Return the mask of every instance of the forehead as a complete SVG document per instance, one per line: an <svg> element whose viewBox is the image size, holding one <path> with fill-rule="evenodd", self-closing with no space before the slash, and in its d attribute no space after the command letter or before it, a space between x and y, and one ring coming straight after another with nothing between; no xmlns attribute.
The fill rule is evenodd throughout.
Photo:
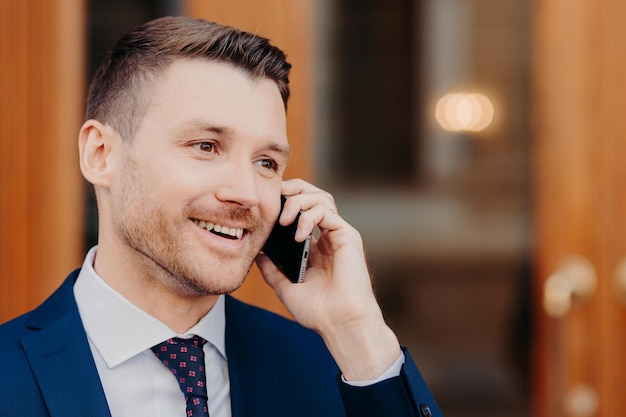
<svg viewBox="0 0 626 417"><path fill-rule="evenodd" d="M230 64L201 59L181 59L173 62L161 75L156 77L152 86L147 91L147 104L145 117L148 122L157 121L165 126L183 124L193 121L202 120L229 128L235 133L263 135L286 140L286 118L284 106L278 87L274 81L266 78L254 77Z"/></svg>

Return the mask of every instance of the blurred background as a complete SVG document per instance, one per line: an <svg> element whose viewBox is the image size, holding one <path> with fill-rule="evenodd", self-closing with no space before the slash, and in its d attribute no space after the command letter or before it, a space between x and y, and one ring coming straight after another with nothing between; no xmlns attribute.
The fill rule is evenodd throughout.
<svg viewBox="0 0 626 417"><path fill-rule="evenodd" d="M164 15L185 14L234 25L270 38L285 51L294 66L287 128L295 151L287 176L302 176L334 194L342 215L363 233L377 293L388 321L417 362L446 417L605 416L626 415L621 386L626 380L625 349L626 250L623 190L626 125L622 113L626 91L626 52L620 45L626 8L619 0L200 0L8 0L0 2L0 211L0 323L25 312L42 302L73 268L79 267L86 250L97 242L97 214L92 193L79 173L76 141L88 82L106 50L125 32L137 24ZM254 271L237 296L281 313L287 314Z"/></svg>

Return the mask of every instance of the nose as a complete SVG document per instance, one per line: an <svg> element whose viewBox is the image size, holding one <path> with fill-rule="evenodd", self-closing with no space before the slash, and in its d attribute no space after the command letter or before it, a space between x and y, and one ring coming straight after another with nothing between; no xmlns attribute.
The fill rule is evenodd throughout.
<svg viewBox="0 0 626 417"><path fill-rule="evenodd" d="M246 163L228 164L230 167L222 172L222 180L217 188L216 197L219 201L238 205L244 208L251 208L259 204L258 174L251 163Z"/></svg>

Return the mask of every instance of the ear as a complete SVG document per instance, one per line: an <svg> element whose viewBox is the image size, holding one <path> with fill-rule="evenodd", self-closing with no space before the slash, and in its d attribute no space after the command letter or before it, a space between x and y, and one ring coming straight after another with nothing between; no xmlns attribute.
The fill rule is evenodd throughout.
<svg viewBox="0 0 626 417"><path fill-rule="evenodd" d="M78 143L79 147L80 168L83 175L88 181L94 185L98 186L109 187L112 167L111 152L118 146L121 139L117 133L111 128L96 120L90 119L83 124L80 130Z"/></svg>

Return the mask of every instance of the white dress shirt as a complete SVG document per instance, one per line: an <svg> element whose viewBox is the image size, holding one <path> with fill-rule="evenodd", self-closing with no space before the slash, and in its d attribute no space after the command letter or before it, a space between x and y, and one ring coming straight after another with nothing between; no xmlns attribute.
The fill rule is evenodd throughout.
<svg viewBox="0 0 626 417"><path fill-rule="evenodd" d="M185 415L185 400L178 383L169 370L151 351L151 347L171 337L189 338L196 334L208 341L204 346L209 412L211 417L231 417L230 386L225 345L225 318L224 295L220 296L211 311L184 334L179 334L160 321L143 311L111 287L95 272L93 266L97 249L97 245L88 252L74 287L74 292L79 311L111 413L112 417L181 417ZM369 385L400 374L404 359L404 354L378 379L370 381L347 382L359 386Z"/></svg>
<svg viewBox="0 0 626 417"><path fill-rule="evenodd" d="M224 297L220 296L217 302L210 312L185 334L178 334L160 321L141 310L113 289L95 273L93 265L97 248L93 247L88 253L74 287L74 292L80 313L111 413L113 417L181 417L185 415L185 400L177 381L170 371L151 351L151 347L171 337L187 338L197 335L208 341L204 346L207 389L211 417L231 417L230 388L225 345L225 320Z"/></svg>

